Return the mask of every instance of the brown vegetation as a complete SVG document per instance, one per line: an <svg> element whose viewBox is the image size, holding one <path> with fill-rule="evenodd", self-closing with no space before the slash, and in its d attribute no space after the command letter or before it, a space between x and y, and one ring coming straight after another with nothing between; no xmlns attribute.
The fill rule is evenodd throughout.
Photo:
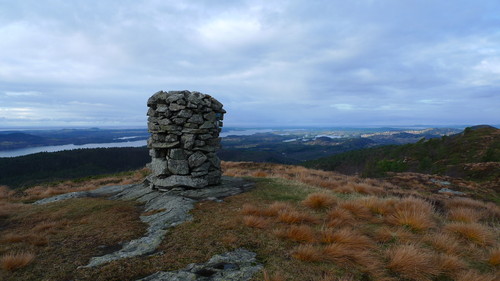
<svg viewBox="0 0 500 281"><path fill-rule="evenodd" d="M495 237L488 227L477 223L448 223L444 228L445 230L456 234L461 237L466 239L479 245L490 245L495 241Z"/></svg>
<svg viewBox="0 0 500 281"><path fill-rule="evenodd" d="M295 248L292 252L291 255L296 259L308 262L316 262L322 260L322 251L317 246L310 244L303 244L305 245L300 245Z"/></svg>
<svg viewBox="0 0 500 281"><path fill-rule="evenodd" d="M14 271L18 269L26 266L34 260L35 256L33 253L29 252L20 252L18 253L13 253L5 254L0 258L0 262L1 266L4 270L10 271Z"/></svg>
<svg viewBox="0 0 500 281"><path fill-rule="evenodd" d="M488 260L489 264L493 265L494 266L499 266L500 264L500 248L496 248L490 251L489 256Z"/></svg>
<svg viewBox="0 0 500 281"><path fill-rule="evenodd" d="M428 229L434 225L433 218L433 210L432 206L428 203L421 199L416 198L412 197L407 197L409 198L404 198L395 204L393 212L387 217L387 221L392 224L397 225L406 226L414 230L418 231Z"/></svg>
<svg viewBox="0 0 500 281"><path fill-rule="evenodd" d="M269 221L266 219L261 217L250 215L251 216L247 216L243 217L244 224L251 227L258 228L265 228L269 225Z"/></svg>
<svg viewBox="0 0 500 281"><path fill-rule="evenodd" d="M336 204L337 200L337 198L327 193L322 193L316 192L318 193L313 193L307 196L305 200L302 201L302 204L310 208L317 209L329 208Z"/></svg>
<svg viewBox="0 0 500 281"><path fill-rule="evenodd" d="M43 272L48 279L81 280L136 280L158 271L176 270L192 263L205 262L213 255L243 247L255 252L264 265L264 270L252 280L494 280L498 274L500 258L499 249L498 207L494 204L466 198L433 197L418 181L420 190L406 190L400 193L398 187L379 180L364 179L285 165L242 163L223 163L226 171L235 175L256 177L256 188L246 193L227 198L222 202L203 201L198 203L192 214L194 219L170 230L156 255L133 258L115 262L96 268L75 270L77 266L86 264L90 257L104 253L146 231L138 217L145 214L131 202L116 202L98 198L70 200L44 206L33 206L14 203L27 200L24 194L5 192L8 199L0 200L0 204L7 206L6 227L0 231L0 254L30 251L38 257L30 265L8 273L0 271L0 280L30 280ZM45 245L34 246L35 236L46 238ZM73 263L67 263L64 257L72 256Z"/></svg>
<svg viewBox="0 0 500 281"><path fill-rule="evenodd" d="M387 268L397 274L402 278L412 280L432 280L432 278L440 274L440 270L437 261L437 257L431 253L421 248L414 244L404 244L402 245L398 245L392 248L387 251L387 256L389 260Z"/></svg>
<svg viewBox="0 0 500 281"><path fill-rule="evenodd" d="M461 222L471 223L472 222L478 222L483 216L482 212L476 210L471 208L466 207L460 208L454 207L456 208L452 208L448 213L448 216L449 220Z"/></svg>
<svg viewBox="0 0 500 281"><path fill-rule="evenodd" d="M274 230L273 232L276 236L289 239L293 241L300 242L315 242L316 239L315 234L313 230L310 226L306 225L292 225L289 227Z"/></svg>

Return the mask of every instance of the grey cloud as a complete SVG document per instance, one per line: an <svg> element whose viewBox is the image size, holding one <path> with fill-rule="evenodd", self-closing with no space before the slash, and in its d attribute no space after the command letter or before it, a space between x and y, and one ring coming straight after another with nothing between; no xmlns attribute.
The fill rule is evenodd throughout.
<svg viewBox="0 0 500 281"><path fill-rule="evenodd" d="M45 112L55 110L50 122L69 125L80 122L103 124L138 124L144 121L145 100L157 90L196 90L212 94L229 108L226 124L329 124L333 125L374 123L383 124L497 122L498 118L493 109L499 106L500 70L500 38L498 34L500 2L494 1L369 1L121 1L54 1L11 1L5 4L0 12L0 60L0 107L5 111L23 108L34 108L29 117L36 121L44 119ZM1 93L24 93L41 95L6 95ZM29 121L23 113L18 120ZM467 117L460 113L464 110L471 112Z"/></svg>

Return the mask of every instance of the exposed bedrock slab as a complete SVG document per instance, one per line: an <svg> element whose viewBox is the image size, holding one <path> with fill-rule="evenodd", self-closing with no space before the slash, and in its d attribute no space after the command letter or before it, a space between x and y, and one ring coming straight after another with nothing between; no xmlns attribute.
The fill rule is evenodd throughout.
<svg viewBox="0 0 500 281"><path fill-rule="evenodd" d="M191 264L182 270L167 272L158 272L137 281L185 281L189 280L198 281L243 281L250 280L254 274L261 270L262 266L255 261L256 254L244 249L237 249L237 250L219 255L214 255L208 262L201 264Z"/></svg>
<svg viewBox="0 0 500 281"><path fill-rule="evenodd" d="M83 191L73 192L62 194L47 198L36 201L32 204L38 205L42 205L59 201L64 200L76 198L95 197L99 197L106 196L117 193L133 188L136 185L130 184L132 185L122 185L110 186L102 187L98 189L89 191Z"/></svg>
<svg viewBox="0 0 500 281"><path fill-rule="evenodd" d="M122 249L112 253L102 256L91 258L89 264L83 267L93 267L116 260L150 254L154 252L161 243L168 229L179 224L192 219L189 211L194 208L194 204L198 201L203 200L212 200L217 201L225 197L238 194L250 189L255 185L251 182L240 178L223 177L220 185L209 188L187 190L183 188L175 188L162 192L157 191L146 188L144 184L103 187L92 191L76 192L59 195L37 201L33 204L46 204L74 198L110 196L111 200L133 200L144 203L144 211L157 211L154 214L140 217L141 221L149 225L144 236L128 242L123 245Z"/></svg>

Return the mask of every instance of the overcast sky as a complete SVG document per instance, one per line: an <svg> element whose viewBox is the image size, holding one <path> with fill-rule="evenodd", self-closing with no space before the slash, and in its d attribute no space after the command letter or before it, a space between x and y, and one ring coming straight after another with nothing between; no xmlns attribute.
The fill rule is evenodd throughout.
<svg viewBox="0 0 500 281"><path fill-rule="evenodd" d="M496 0L417 0L241 1L237 0L211 1L152 0L148 1L0 0L0 127L15 126L113 126L146 127L147 98L159 90L193 90L212 95L224 104L226 111L225 126L293 126L320 125L324 126L495 124L500 124L500 1Z"/></svg>

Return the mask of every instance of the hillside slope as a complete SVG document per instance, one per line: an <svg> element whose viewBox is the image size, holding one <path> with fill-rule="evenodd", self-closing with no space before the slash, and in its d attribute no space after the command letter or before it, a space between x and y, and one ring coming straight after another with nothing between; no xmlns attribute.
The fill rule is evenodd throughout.
<svg viewBox="0 0 500 281"><path fill-rule="evenodd" d="M416 143L399 146L385 146L353 151L306 162L304 166L320 169L337 171L350 174L361 174L365 176L382 176L389 172L415 172L445 175L480 181L500 179L500 130L490 126L482 126L469 127L459 134L433 139L423 139Z"/></svg>
<svg viewBox="0 0 500 281"><path fill-rule="evenodd" d="M61 151L49 153L45 152L10 158L0 158L0 185L6 185L12 188L21 188L31 186L39 183L71 179L128 171L141 168L151 161L147 148L143 147L125 147L123 148L109 148L79 149L67 151Z"/></svg>
<svg viewBox="0 0 500 281"><path fill-rule="evenodd" d="M15 192L4 189L0 193L0 279L8 281L27 280L136 280L160 271L174 271L193 263L204 263L213 255L244 248L257 254L257 260L265 268L251 280L277 281L282 280L422 280L495 281L500 273L499 209L497 205L466 197L434 192L437 187L426 189L403 189L382 180L368 179L294 166L240 162L224 162L223 168L227 176L251 177L257 186L249 192L225 198L221 201L201 201L192 212L193 220L178 225L168 232L155 254L114 261L104 265L92 268L81 268L91 257L112 252L128 241L137 238L147 230L141 220L156 213L147 212L136 201L118 201L105 198L79 198L43 205L22 204L45 195L31 189ZM85 189L100 187L103 182L81 182ZM209 272L200 272L198 280L204 280ZM65 192L81 188L74 185ZM59 184L63 189L68 184Z"/></svg>

